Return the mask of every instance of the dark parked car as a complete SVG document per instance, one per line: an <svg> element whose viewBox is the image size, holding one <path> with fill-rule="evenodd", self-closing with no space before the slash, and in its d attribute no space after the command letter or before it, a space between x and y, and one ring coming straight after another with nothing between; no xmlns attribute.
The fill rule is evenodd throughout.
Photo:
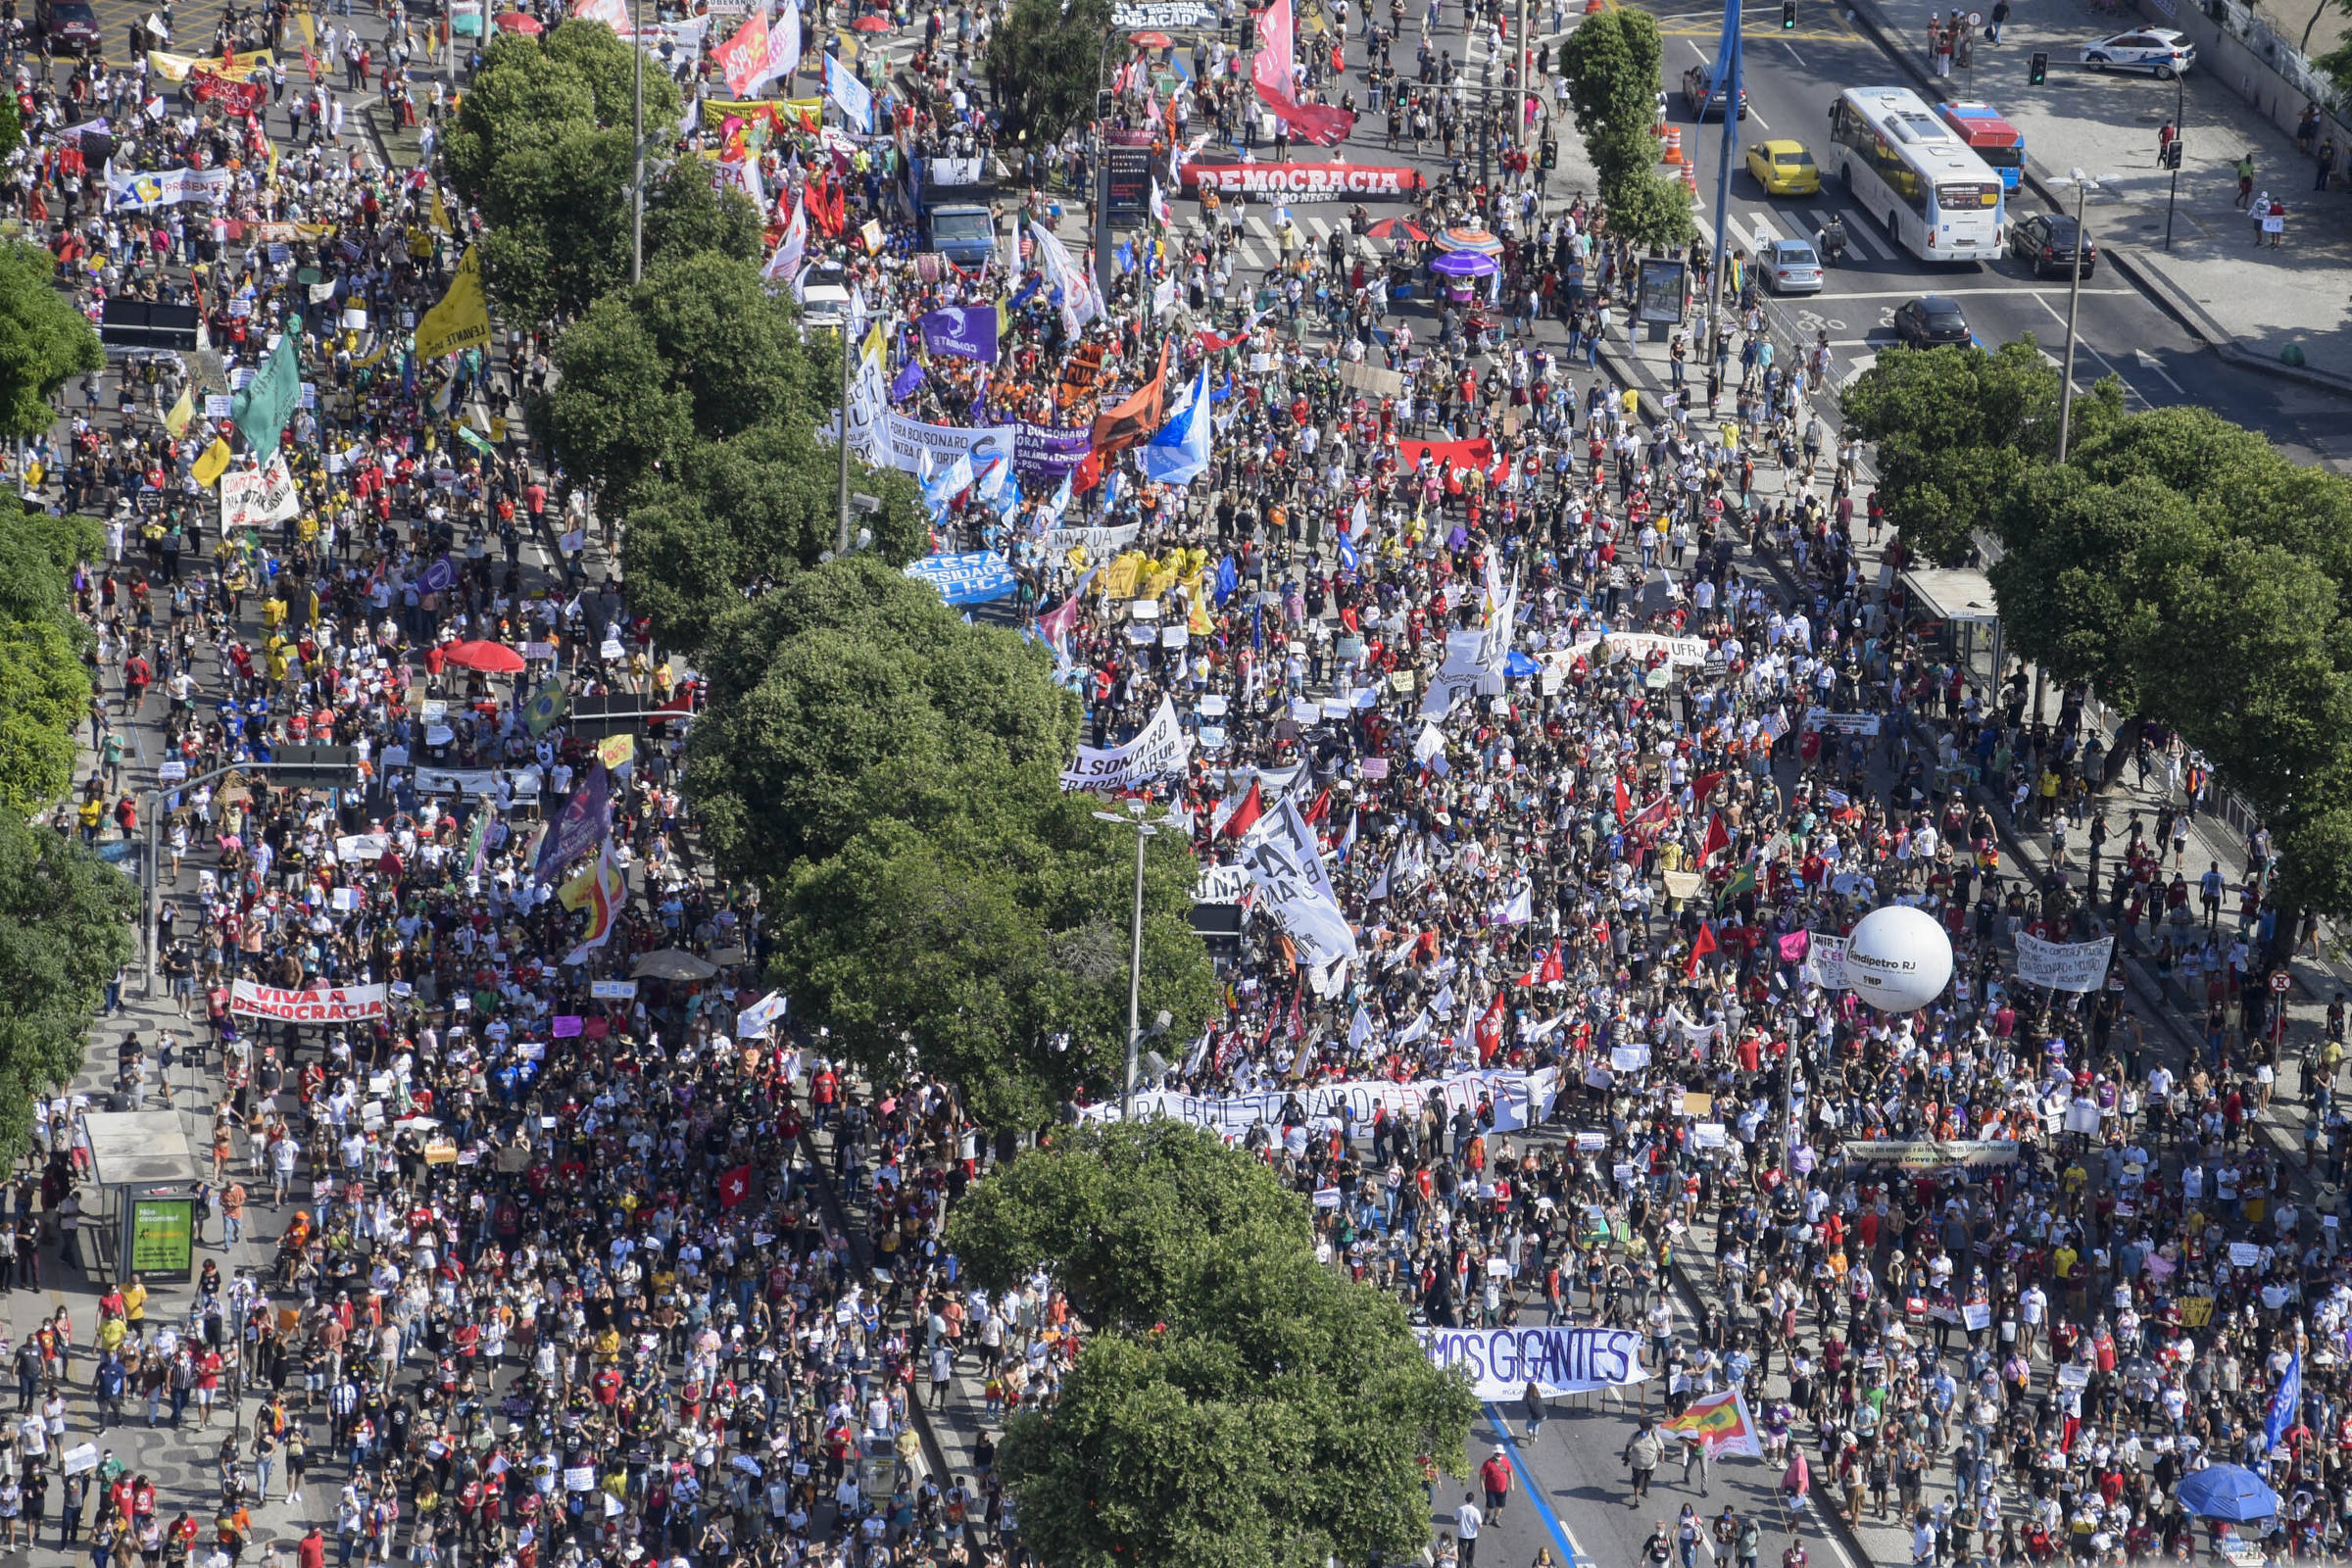
<svg viewBox="0 0 2352 1568"><path fill-rule="evenodd" d="M1714 66L1710 63L1703 63L1688 69L1682 80L1682 93L1687 110L1698 121L1722 117L1725 93L1714 81ZM1743 86L1740 94L1739 117L1743 122L1748 117L1748 96Z"/></svg>
<svg viewBox="0 0 2352 1568"><path fill-rule="evenodd" d="M2067 275L2074 263L2078 221L2071 216L2055 214L2035 214L2017 221L2010 230L2009 245L2011 256L2033 267L2036 276ZM2082 237L2081 268L2084 279L2094 275L2097 253L2095 242L2085 232Z"/></svg>
<svg viewBox="0 0 2352 1568"><path fill-rule="evenodd" d="M90 0L35 0L35 27L47 36L53 53L90 54L102 49L102 33L99 22Z"/></svg>
<svg viewBox="0 0 2352 1568"><path fill-rule="evenodd" d="M1942 345L1968 345L1974 340L1958 301L1946 297L1927 296L1904 303L1895 313L1894 327L1904 346L1922 348Z"/></svg>

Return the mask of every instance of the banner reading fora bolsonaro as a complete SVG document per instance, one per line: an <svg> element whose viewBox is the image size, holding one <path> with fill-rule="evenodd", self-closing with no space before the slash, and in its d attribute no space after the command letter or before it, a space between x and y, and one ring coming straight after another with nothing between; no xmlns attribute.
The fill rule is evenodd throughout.
<svg viewBox="0 0 2352 1568"><path fill-rule="evenodd" d="M1444 1370L1459 1366L1468 1371L1476 1396L1483 1400L1517 1399L1532 1380L1548 1396L1579 1394L1642 1383L1650 1376L1638 1359L1642 1337L1636 1330L1557 1327L1527 1327L1469 1330L1420 1329L1415 1333L1430 1360Z"/></svg>

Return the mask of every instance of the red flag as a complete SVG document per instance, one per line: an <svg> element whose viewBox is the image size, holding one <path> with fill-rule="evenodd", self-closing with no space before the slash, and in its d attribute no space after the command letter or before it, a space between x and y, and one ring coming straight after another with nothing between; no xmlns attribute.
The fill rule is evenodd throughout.
<svg viewBox="0 0 2352 1568"><path fill-rule="evenodd" d="M1722 771L1711 771L1697 776L1692 782L1693 801L1703 805L1712 795L1724 776Z"/></svg>
<svg viewBox="0 0 2352 1568"><path fill-rule="evenodd" d="M1112 454L1149 439L1163 421L1167 374L1172 340L1163 340L1154 376L1117 405L1101 413L1094 421L1091 439L1093 452Z"/></svg>
<svg viewBox="0 0 2352 1568"><path fill-rule="evenodd" d="M1700 850L1702 860L1729 848L1730 836L1721 813L1711 813Z"/></svg>
<svg viewBox="0 0 2352 1568"><path fill-rule="evenodd" d="M1629 794L1623 778L1620 776L1613 779L1615 815L1621 825L1631 817L1631 803Z"/></svg>
<svg viewBox="0 0 2352 1568"><path fill-rule="evenodd" d="M1481 1064L1489 1064L1500 1050L1506 1013L1503 998L1498 994L1479 1020L1474 1031Z"/></svg>
<svg viewBox="0 0 2352 1568"><path fill-rule="evenodd" d="M1085 495L1102 482L1102 454L1091 449L1072 473L1071 486L1073 495Z"/></svg>
<svg viewBox="0 0 2352 1568"><path fill-rule="evenodd" d="M1555 943L1544 956L1539 983L1558 983L1564 981L1563 944Z"/></svg>
<svg viewBox="0 0 2352 1568"><path fill-rule="evenodd" d="M744 1202L751 1194L752 1166L746 1163L722 1173L718 1181L718 1196L722 1208L730 1209Z"/></svg>
<svg viewBox="0 0 2352 1568"><path fill-rule="evenodd" d="M1692 943L1690 952L1683 968L1687 978L1695 978L1701 960L1719 950L1712 928L1702 922Z"/></svg>
<svg viewBox="0 0 2352 1568"><path fill-rule="evenodd" d="M1301 813L1303 820L1311 824L1320 825L1327 814L1331 793L1330 789L1327 785L1318 795L1312 804Z"/></svg>
<svg viewBox="0 0 2352 1568"><path fill-rule="evenodd" d="M1295 989L1290 1002L1286 1023L1288 1038L1294 1042L1303 1041L1306 1032L1302 1017L1298 989Z"/></svg>
<svg viewBox="0 0 2352 1568"><path fill-rule="evenodd" d="M1263 815L1262 794L1258 782L1254 777L1247 793L1217 828L1226 837L1240 838Z"/></svg>
<svg viewBox="0 0 2352 1568"><path fill-rule="evenodd" d="M1357 118L1353 112L1328 105L1297 102L1285 96L1279 96L1260 83L1256 88L1258 99L1299 139L1321 147L1337 146L1348 138Z"/></svg>

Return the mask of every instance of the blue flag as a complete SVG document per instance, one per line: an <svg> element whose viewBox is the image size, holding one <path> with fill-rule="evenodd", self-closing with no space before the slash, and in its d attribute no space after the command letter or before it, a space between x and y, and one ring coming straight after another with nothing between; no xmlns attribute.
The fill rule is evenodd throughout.
<svg viewBox="0 0 2352 1568"><path fill-rule="evenodd" d="M1220 559L1215 579L1213 596L1216 605L1221 609L1235 592L1239 581L1238 569L1232 556L1228 554Z"/></svg>
<svg viewBox="0 0 2352 1568"><path fill-rule="evenodd" d="M995 305L946 307L927 313L916 319L927 351L936 355L948 355L989 364L997 360L999 347L999 317Z"/></svg>
<svg viewBox="0 0 2352 1568"><path fill-rule="evenodd" d="M1346 531L1342 529L1338 535L1338 553L1343 565L1347 570L1355 571L1359 566L1358 552Z"/></svg>
<svg viewBox="0 0 2352 1568"><path fill-rule="evenodd" d="M894 402L905 400L921 386L927 374L921 361L910 359L890 386L890 397Z"/></svg>
<svg viewBox="0 0 2352 1568"><path fill-rule="evenodd" d="M2265 1426L2267 1446L2276 1448L2288 1429L2295 1424L2301 1400L2301 1357L2299 1349L2292 1356L2288 1367L2283 1374L2269 1405Z"/></svg>

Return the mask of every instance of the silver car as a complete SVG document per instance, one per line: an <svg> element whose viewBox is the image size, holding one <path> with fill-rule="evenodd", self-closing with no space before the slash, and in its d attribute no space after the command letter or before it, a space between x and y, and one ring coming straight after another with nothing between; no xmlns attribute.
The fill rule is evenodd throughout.
<svg viewBox="0 0 2352 1568"><path fill-rule="evenodd" d="M1763 247L1758 259L1759 270L1766 284L1776 293L1817 293L1825 286L1821 262L1811 243L1803 240L1785 239L1772 241Z"/></svg>

